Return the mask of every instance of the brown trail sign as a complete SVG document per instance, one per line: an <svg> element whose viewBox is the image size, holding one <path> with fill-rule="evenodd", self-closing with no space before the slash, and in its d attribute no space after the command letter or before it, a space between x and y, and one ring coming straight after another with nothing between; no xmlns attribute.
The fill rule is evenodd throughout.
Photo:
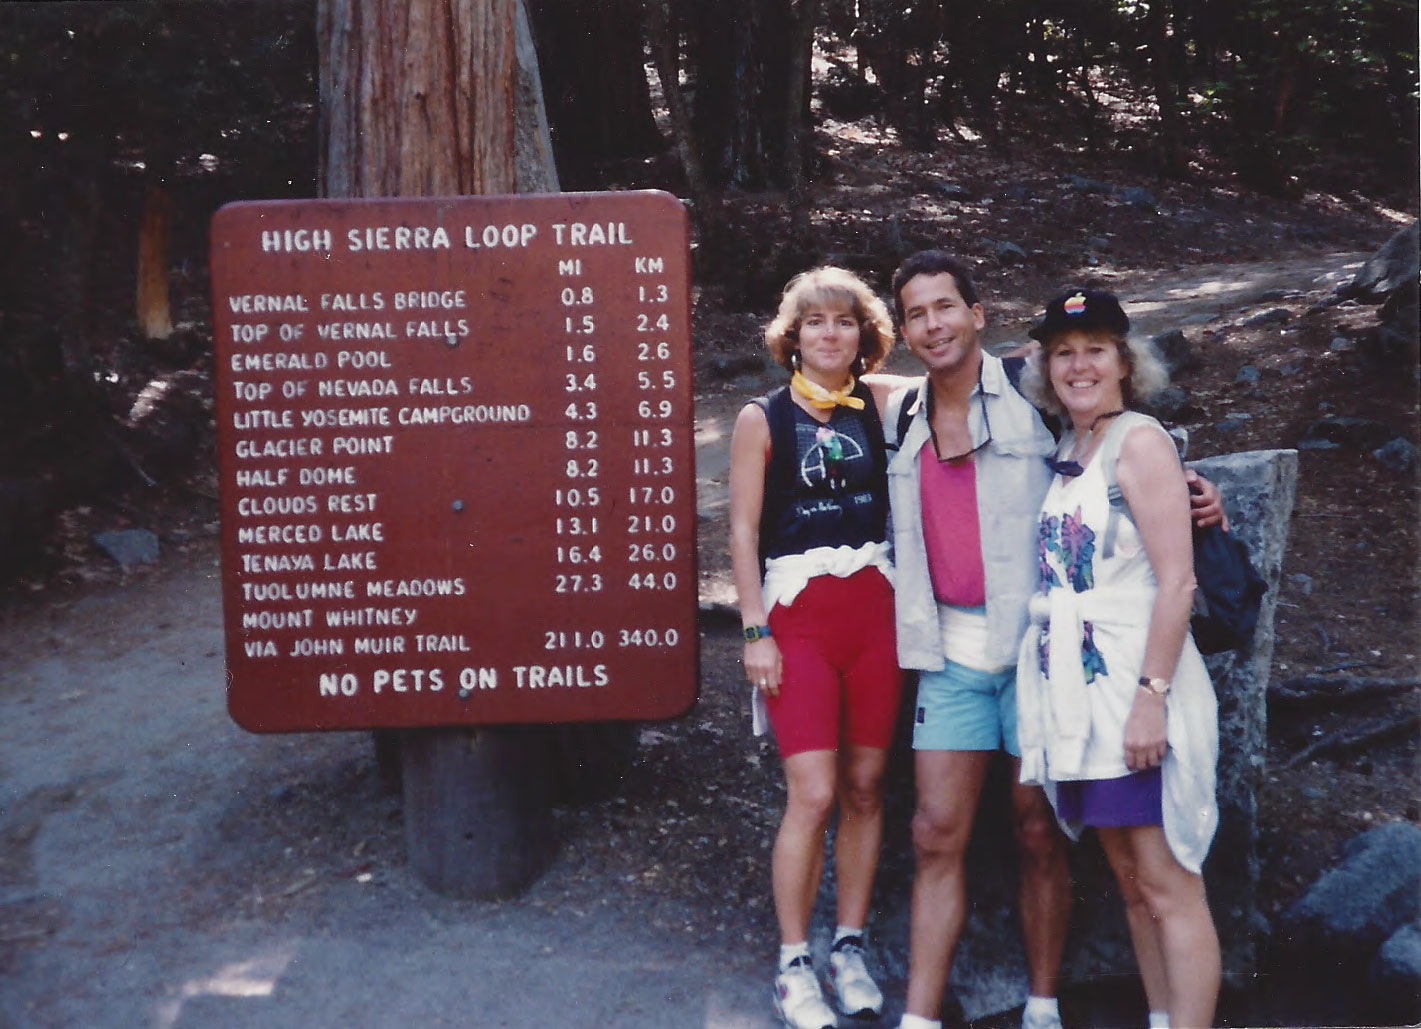
<svg viewBox="0 0 1421 1029"><path fill-rule="evenodd" d="M246 729L275 731L661 718L681 713L695 701L697 663L694 474L687 225L683 206L667 193L635 193L239 203L220 210L212 225L212 268L223 520L224 605L231 714Z"/></svg>

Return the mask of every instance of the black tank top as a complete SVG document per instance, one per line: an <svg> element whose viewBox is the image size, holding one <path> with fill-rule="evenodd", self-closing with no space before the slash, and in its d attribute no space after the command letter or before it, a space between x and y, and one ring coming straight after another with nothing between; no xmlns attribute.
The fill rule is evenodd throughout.
<svg viewBox="0 0 1421 1029"><path fill-rule="evenodd" d="M787 386L755 401L765 411L772 442L760 528L760 560L796 554L818 547L853 546L886 540L887 508L886 457L881 423L870 390L860 382L853 393L866 402L862 412L838 405L827 423L820 423L794 403Z"/></svg>

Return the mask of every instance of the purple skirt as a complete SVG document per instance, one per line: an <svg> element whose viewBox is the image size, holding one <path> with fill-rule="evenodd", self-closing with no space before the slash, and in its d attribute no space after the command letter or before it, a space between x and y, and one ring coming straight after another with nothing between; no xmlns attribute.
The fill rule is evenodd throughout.
<svg viewBox="0 0 1421 1029"><path fill-rule="evenodd" d="M1162 825L1162 781L1161 768L1157 766L1145 771L1128 774L1117 779L1066 781L1057 783L1057 813L1063 820L1089 826L1118 827Z"/></svg>

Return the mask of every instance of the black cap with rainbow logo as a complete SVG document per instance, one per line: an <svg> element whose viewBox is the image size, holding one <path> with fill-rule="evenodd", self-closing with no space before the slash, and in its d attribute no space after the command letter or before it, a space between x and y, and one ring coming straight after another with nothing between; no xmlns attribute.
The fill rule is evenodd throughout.
<svg viewBox="0 0 1421 1029"><path fill-rule="evenodd" d="M1104 329L1122 337L1128 333L1130 323L1117 298L1107 291L1079 288L1069 290L1049 302L1040 321L1028 331L1028 335L1042 342L1059 333L1079 329L1083 330Z"/></svg>

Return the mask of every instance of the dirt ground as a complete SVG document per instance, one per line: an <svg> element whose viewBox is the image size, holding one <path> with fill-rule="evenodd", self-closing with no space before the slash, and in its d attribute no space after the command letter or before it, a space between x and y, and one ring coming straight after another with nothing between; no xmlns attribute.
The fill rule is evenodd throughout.
<svg viewBox="0 0 1421 1029"><path fill-rule="evenodd" d="M694 343L702 620L700 703L684 718L641 727L637 763L609 797L554 812L562 845L554 864L523 897L494 904L445 900L422 888L405 863L398 799L385 790L365 733L256 737L238 730L225 715L211 425L189 466L157 487L108 487L62 508L44 554L0 590L0 1026L534 1025L768 1027L767 971L774 940L766 865L783 794L772 744L750 738L726 554L725 476L730 425L741 403L782 380L762 362L758 333L788 275L828 259L858 269L882 289L896 259L927 244L951 248L978 267L993 343L1021 340L1041 301L1068 284L1094 280L1120 292L1143 335L1181 327L1198 359L1178 380L1191 393L1193 456L1294 446L1320 414L1372 419L1417 445L1417 355L1378 352L1375 308L1351 304L1311 310L1416 211L1416 198L1310 193L1288 201L1248 194L1205 161L1188 182L1156 182L1132 156L1084 152L1063 129L1022 117L1011 152L994 151L966 131L944 132L934 154L907 152L879 122L823 119L816 145L823 158L807 228L793 226L782 195L729 197L725 232L699 242ZM1274 685L1312 677L1417 681L1417 477L1374 460L1371 445L1305 452L1279 603ZM1388 820L1420 821L1416 730L1386 731L1421 702L1415 685L1377 701L1274 713L1262 810L1263 913L1270 918L1300 894L1356 832ZM175 299L182 346L123 365L117 388L135 393L150 376L183 369L208 382L203 224L219 203L288 188L311 129L310 97L292 90L282 129L294 142L252 172L223 143L206 141L215 171L192 164L176 196ZM900 759L890 789L883 900L899 904L910 869L906 832L912 784ZM164 546L157 565L121 571L93 548L92 532L137 525L156 531ZM93 323L111 326L94 350L137 348L125 290L107 280ZM135 177L117 160L97 235L128 240ZM1239 999L1230 1024L1261 1024L1270 1014ZM1363 742L1305 757L1303 748L1374 730ZM1147 187L1154 206L1131 206L1121 189ZM912 372L912 360L899 348L889 370ZM1010 1024L1010 1015L981 1018L978 1029Z"/></svg>

